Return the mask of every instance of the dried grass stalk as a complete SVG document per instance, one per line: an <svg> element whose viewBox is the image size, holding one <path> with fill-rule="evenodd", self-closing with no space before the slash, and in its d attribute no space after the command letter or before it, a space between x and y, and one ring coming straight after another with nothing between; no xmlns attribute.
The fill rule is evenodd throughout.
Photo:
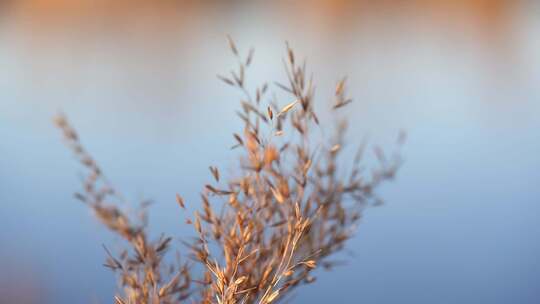
<svg viewBox="0 0 540 304"><path fill-rule="evenodd" d="M290 95L289 101L280 108L275 100L266 103L268 88L267 84L256 87L252 93L246 85L245 73L255 54L251 48L246 58L242 57L234 41L228 36L229 47L239 63L238 70L231 72L231 77L217 76L226 83L238 89L242 95L241 110L238 114L244 125L243 131L233 135L241 152L235 178L223 179L216 167L209 167L215 183L205 185L202 194L201 212L196 211L192 222L197 238L187 244L191 251L191 258L203 266L204 271L194 279L186 263L164 267L162 258L170 243L171 238L160 238L152 242L147 238L145 217L138 221L109 202L115 195L96 163L81 145L75 132L62 115L55 122L63 132L68 144L88 171L84 186L84 194L77 194L78 198L90 206L107 227L124 238L131 247L116 258L107 251L109 256L106 266L118 272L122 289L115 299L115 303L179 303L188 298L197 303L272 303L282 299L299 285L314 282L313 270L320 264L329 269L335 264L327 258L341 249L352 235L365 207L380 202L373 191L384 181L392 178L401 163L399 158L387 159L381 151L377 150L380 165L369 177L362 173L361 161L362 148L346 173L338 169L338 158L342 150L346 125L344 121L338 124L335 135L322 145L314 145L315 137L312 131L319 123L314 107L314 86L311 76L307 77L305 63L298 65L294 51L287 45L286 73L288 84L275 84L286 94ZM334 111L352 102L345 95L345 77L336 85ZM221 204L220 212L215 211L211 200L219 200ZM184 200L178 194L176 199L181 208L185 208ZM285 134L289 141L278 136ZM401 134L399 144L404 141Z"/></svg>

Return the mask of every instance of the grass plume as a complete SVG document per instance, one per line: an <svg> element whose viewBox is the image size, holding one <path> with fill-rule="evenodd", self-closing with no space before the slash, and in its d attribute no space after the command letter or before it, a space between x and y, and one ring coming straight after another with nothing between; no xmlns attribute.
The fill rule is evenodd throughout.
<svg viewBox="0 0 540 304"><path fill-rule="evenodd" d="M153 241L148 237L145 206L135 215L122 211L113 201L122 199L109 183L94 160L81 145L77 134L62 114L56 118L56 124L62 131L68 145L88 172L83 184L83 193L77 194L77 198L89 206L105 226L126 240L128 247L117 258L107 250L108 258L105 265L118 273L121 288L115 298L116 303L180 303L184 302L232 304L239 303L273 303L282 300L296 288L315 281L314 270L321 266L329 269L334 265L329 257L342 249L355 230L365 208L380 202L374 191L383 182L392 178L401 164L399 157L388 159L380 149L375 149L380 165L368 176L363 173L361 165L363 147L344 172L338 165L345 137L346 121L339 121L333 137L320 139L314 131L321 127L314 108L314 85L312 76L308 76L305 62L299 63L293 50L287 44L285 64L286 82L272 85L288 96L281 101L268 97L272 87L265 82L251 90L246 84L246 75L255 55L252 48L244 58L232 38L228 37L229 46L238 63L237 69L226 76L217 75L223 82L239 91L241 95L241 110L237 113L243 124L243 131L232 134L235 142L233 148L241 149L234 177L223 177L216 166L209 166L212 180L202 188L200 207L188 203L188 209L195 207L194 217L185 220L193 226L196 239L186 242L189 253L183 254L203 267L190 267L188 263L180 261L172 265L165 265L163 256L170 246L171 237L161 237ZM339 111L353 101L346 94L346 77L336 84L335 99L328 111ZM176 195L176 201L182 209L187 208L181 195ZM221 209L215 210L213 201L217 201ZM203 269L202 273L193 273L194 269ZM402 144L402 135L398 146Z"/></svg>

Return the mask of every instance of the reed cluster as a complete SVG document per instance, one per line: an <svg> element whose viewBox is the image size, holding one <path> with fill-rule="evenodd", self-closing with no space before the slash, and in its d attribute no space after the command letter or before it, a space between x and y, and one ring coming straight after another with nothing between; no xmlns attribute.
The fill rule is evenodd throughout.
<svg viewBox="0 0 540 304"><path fill-rule="evenodd" d="M63 116L56 117L56 124L62 131L68 145L88 171L82 193L76 194L77 198L89 206L105 226L126 240L128 247L118 255L113 255L106 249L108 256L106 266L117 272L121 288L115 298L116 304L127 303L147 304L188 302L229 304L238 303L271 303L283 300L297 287L315 281L314 270L319 267L330 268L335 264L328 258L343 248L354 232L365 208L380 202L373 191L383 182L393 177L401 163L397 154L388 159L380 149L375 149L380 164L369 173L365 173L361 164L364 147L360 147L359 151L343 171L337 164L344 144L346 123L343 119L337 125L334 136L322 139L316 130L321 128L314 107L314 85L312 76L308 76L305 61L300 63L289 45L284 63L287 79L285 83L272 83L272 87L281 90L287 101L278 101L267 82L250 89L246 84L246 73L252 62L254 52L251 48L245 57L241 55L235 43L229 37L229 46L239 66L227 76L217 76L226 84L239 90L241 97L241 110L236 113L243 122L243 131L233 134L234 148L241 150L234 176L224 180L217 167L209 167L212 179L201 191L201 205L188 204L195 209L193 216L186 214L186 222L193 226L196 237L189 241L185 241L187 253L172 264L166 262L164 255L171 245L171 237L149 238L147 231L146 209L143 203L138 214L132 214L121 209L115 201L122 200L121 196L113 189L94 160L81 145L78 135ZM342 79L336 86L332 111L339 111L353 100L346 95L346 80ZM178 193L175 198L182 209L187 209L184 201ZM403 136L399 136L398 147L403 143Z"/></svg>

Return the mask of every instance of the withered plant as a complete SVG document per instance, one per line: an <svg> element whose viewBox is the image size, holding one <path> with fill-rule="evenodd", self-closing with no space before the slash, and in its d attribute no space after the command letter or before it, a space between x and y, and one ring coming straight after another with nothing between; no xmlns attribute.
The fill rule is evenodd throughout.
<svg viewBox="0 0 540 304"><path fill-rule="evenodd" d="M327 258L343 248L354 232L365 208L381 202L373 192L381 183L393 177L401 162L396 152L388 159L380 149L374 149L379 164L368 173L364 173L361 162L365 147L361 146L356 156L347 166L347 170L339 170L338 159L344 145L346 122L342 119L335 128L335 135L325 140L315 130L321 128L314 107L314 87L312 76L307 75L305 61L299 64L292 49L287 44L287 54L284 62L287 78L287 83L272 83L285 96L285 101L279 101L275 94L269 97L270 85L266 83L251 89L246 85L245 74L253 59L253 48L245 57L241 56L234 42L229 37L229 46L238 63L238 68L227 76L217 76L226 84L239 90L241 96L241 111L237 112L244 125L242 132L234 133L235 148L242 149L234 176L224 181L217 167L209 167L214 180L202 189L200 211L195 211L193 217L186 215L186 222L193 225L196 235L193 241L184 241L190 253L189 258L203 267L191 267L186 261L167 266L162 257L170 246L171 238L166 236L151 241L146 230L146 213L143 205L139 216L121 210L115 202L122 199L109 184L97 164L82 146L76 133L63 116L56 117L56 124L62 129L68 144L88 171L84 184L84 193L76 197L88 205L108 228L125 239L130 246L116 257L107 250L108 258L105 265L118 273L121 289L115 297L116 303L179 303L186 302L232 304L237 303L272 303L281 300L295 288L315 280L313 272L319 265L329 269L335 264ZM338 111L352 101L346 94L344 78L337 85L331 111ZM182 209L186 208L182 196L176 195L176 200ZM404 136L399 135L397 147L401 146ZM191 273L202 268L202 273Z"/></svg>

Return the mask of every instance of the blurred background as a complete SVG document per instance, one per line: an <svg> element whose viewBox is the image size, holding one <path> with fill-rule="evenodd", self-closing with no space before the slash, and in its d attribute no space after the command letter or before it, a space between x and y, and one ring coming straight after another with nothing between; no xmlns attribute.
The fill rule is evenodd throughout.
<svg viewBox="0 0 540 304"><path fill-rule="evenodd" d="M232 134L241 126L234 113L238 106L238 94L214 78L217 73L225 73L236 65L223 37L231 33L244 53L252 46L257 48L248 84L285 79L281 59L284 55L284 41L289 41L299 56L306 58L318 84L318 101L327 106L336 81L346 74L354 101L345 112L351 123L349 142L352 148L364 139L390 148L401 128L409 135L403 154L406 161L396 180L378 191L386 205L368 210L355 238L349 244L348 264L328 273L320 271L317 282L298 291L293 303L522 303L540 303L540 2L532 0L439 0L385 1L319 0L307 1L53 0L1 0L0 9L0 303L110 303L116 286L112 273L101 265L105 257L102 244L115 248L120 242L94 219L87 208L74 199L72 193L80 189L79 178L82 171L50 121L57 112L64 111L82 136L82 141L123 194L135 201L144 197L155 200L150 219L153 233L165 232L183 237L191 235L173 198L180 192L189 204L199 204L198 192L209 176L208 165L216 165L225 173L233 167Z"/></svg>

